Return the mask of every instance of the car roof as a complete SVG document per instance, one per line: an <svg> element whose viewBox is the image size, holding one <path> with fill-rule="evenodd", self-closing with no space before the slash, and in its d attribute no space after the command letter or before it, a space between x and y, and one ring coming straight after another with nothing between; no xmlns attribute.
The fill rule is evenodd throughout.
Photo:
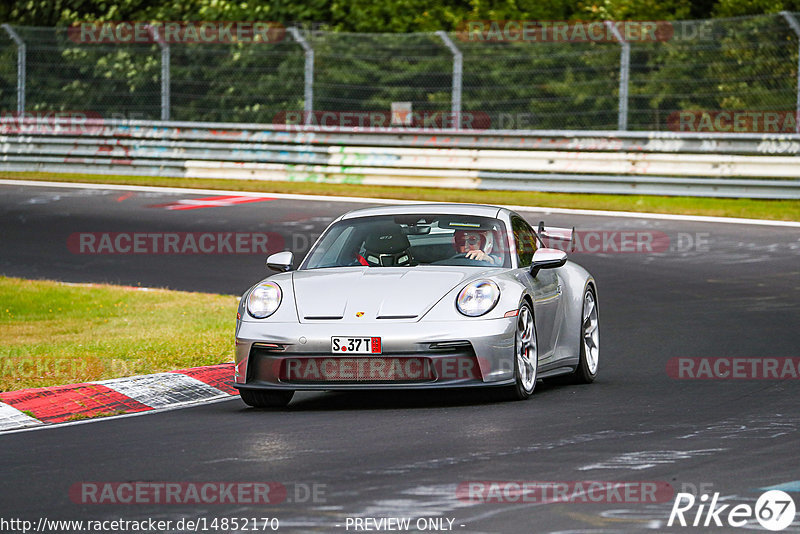
<svg viewBox="0 0 800 534"><path fill-rule="evenodd" d="M427 203L423 204L407 204L366 208L355 210L342 215L342 219L348 219L372 216L408 214L442 214L467 215L497 218L501 211L508 211L507 209L496 206L475 204L443 203Z"/></svg>

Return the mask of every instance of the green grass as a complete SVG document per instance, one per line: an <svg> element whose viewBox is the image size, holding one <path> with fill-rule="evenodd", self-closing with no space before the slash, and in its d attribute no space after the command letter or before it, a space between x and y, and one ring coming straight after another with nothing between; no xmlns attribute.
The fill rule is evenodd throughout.
<svg viewBox="0 0 800 534"><path fill-rule="evenodd" d="M127 412L123 410L118 410L114 411L106 412L101 412L94 414L89 415L85 414L74 414L66 418L66 421L78 421L97 418L107 417L111 417L125 414Z"/></svg>
<svg viewBox="0 0 800 534"><path fill-rule="evenodd" d="M109 285L70 285L49 281L31 281L0 276L0 391L6 391L144 374L232 361L234 322L238 298L231 296L161 290L144 291Z"/></svg>
<svg viewBox="0 0 800 534"><path fill-rule="evenodd" d="M147 185L244 191L403 199L429 201L462 202L601 210L734 217L794 221L800 221L800 200L766 200L636 195L575 194L487 190L466 190L411 187L376 186L305 182L277 182L250 180L206 179L48 173L25 173L3 172L0 177L15 179L133 185Z"/></svg>

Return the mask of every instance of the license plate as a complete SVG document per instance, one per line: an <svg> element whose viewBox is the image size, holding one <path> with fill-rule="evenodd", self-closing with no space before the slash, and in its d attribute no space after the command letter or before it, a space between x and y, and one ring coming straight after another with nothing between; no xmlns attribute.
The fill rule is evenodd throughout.
<svg viewBox="0 0 800 534"><path fill-rule="evenodd" d="M339 354L381 354L381 337L331 337L331 352Z"/></svg>

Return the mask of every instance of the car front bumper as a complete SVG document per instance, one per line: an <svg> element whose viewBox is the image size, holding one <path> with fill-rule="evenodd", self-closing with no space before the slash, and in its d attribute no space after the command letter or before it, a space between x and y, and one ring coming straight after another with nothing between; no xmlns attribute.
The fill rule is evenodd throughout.
<svg viewBox="0 0 800 534"><path fill-rule="evenodd" d="M330 322L318 323L288 323L241 321L237 329L234 386L240 389L328 390L379 389L414 389L485 386L499 386L513 382L516 317L494 319L435 322L400 322L384 323L372 321L359 324ZM343 355L331 353L331 337L381 337L382 352L378 355L364 354Z"/></svg>

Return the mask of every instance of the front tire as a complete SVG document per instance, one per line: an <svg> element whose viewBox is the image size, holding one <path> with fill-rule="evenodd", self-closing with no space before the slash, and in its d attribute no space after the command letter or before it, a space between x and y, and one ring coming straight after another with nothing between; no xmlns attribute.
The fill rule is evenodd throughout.
<svg viewBox="0 0 800 534"><path fill-rule="evenodd" d="M599 317L596 297L593 289L590 285L586 290L583 298L579 363L573 375L574 382L587 384L593 382L597 376L599 359Z"/></svg>
<svg viewBox="0 0 800 534"><path fill-rule="evenodd" d="M517 330L515 336L514 362L515 384L509 387L508 394L509 400L524 400L529 398L535 389L538 373L538 347L534 317L528 302L521 304L517 318Z"/></svg>
<svg viewBox="0 0 800 534"><path fill-rule="evenodd" d="M294 395L294 391L275 390L271 391L249 390L240 390L239 393L243 401L249 406L257 408L278 408L287 406Z"/></svg>

